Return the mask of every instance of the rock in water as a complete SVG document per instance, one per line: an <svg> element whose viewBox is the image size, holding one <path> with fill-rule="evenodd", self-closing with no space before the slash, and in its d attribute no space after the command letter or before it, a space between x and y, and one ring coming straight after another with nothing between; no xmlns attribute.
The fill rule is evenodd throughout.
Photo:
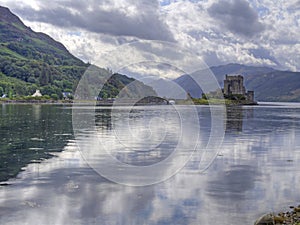
<svg viewBox="0 0 300 225"><path fill-rule="evenodd" d="M275 225L274 220L274 218L272 214L268 214L266 215L265 215L260 218L256 221L254 225Z"/></svg>

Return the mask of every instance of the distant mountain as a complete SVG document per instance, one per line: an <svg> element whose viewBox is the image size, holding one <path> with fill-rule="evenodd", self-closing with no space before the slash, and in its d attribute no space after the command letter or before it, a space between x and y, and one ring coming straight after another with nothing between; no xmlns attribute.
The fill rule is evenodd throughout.
<svg viewBox="0 0 300 225"><path fill-rule="evenodd" d="M7 8L0 6L0 97L4 94L10 97L17 96L32 95L36 89L40 89L43 95L56 96L62 97L62 92L74 92L79 80L90 65L85 63L71 54L63 45L44 33L35 32L30 28L24 25L22 21ZM111 78L102 91L101 96L108 97L115 97L119 90L134 80L123 75L119 74L114 74ZM145 88L140 82L138 90ZM151 88L150 93L156 94ZM98 70L103 72L106 70Z"/></svg>
<svg viewBox="0 0 300 225"><path fill-rule="evenodd" d="M87 75L81 83L79 90L76 92L78 99L89 99L93 98L97 96L102 99L114 98L118 98L120 104L124 100L132 99L136 100L151 96L157 96L156 92L154 91L152 87L146 85L142 82L118 73L113 74L109 71L105 69L92 65L86 71ZM100 94L99 92L99 88L101 88Z"/></svg>
<svg viewBox="0 0 300 225"><path fill-rule="evenodd" d="M162 78L158 79L150 79L146 81L145 82L145 83L153 88L157 94L159 96L163 98L176 99L184 99L188 96L187 95L184 89L173 81L173 80Z"/></svg>
<svg viewBox="0 0 300 225"><path fill-rule="evenodd" d="M266 67L261 67L249 66L238 64L232 64L234 63L230 64L212 67L210 69L217 78L218 81L223 82L224 78L226 74L241 74L245 76L250 75L255 75L270 73L276 71L272 68Z"/></svg>
<svg viewBox="0 0 300 225"><path fill-rule="evenodd" d="M280 71L267 67L260 67L248 66L237 64L230 64L219 66L209 68L215 76L219 83L222 88L223 86L223 82L226 74L230 75L235 74L240 74L244 76L245 83L246 89L255 91L255 96L256 100L261 101L300 101L300 72ZM189 75L184 75L174 80L177 84L181 86L194 97L198 98L202 95L202 91Z"/></svg>
<svg viewBox="0 0 300 225"><path fill-rule="evenodd" d="M198 84L195 82L191 76L185 74L174 80L174 82L178 84L180 86L188 93L193 97L196 98L200 98L202 94L202 91Z"/></svg>

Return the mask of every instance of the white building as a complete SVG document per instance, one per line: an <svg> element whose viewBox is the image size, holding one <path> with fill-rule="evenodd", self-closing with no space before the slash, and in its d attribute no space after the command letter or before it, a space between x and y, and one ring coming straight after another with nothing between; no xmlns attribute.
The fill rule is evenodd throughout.
<svg viewBox="0 0 300 225"><path fill-rule="evenodd" d="M34 97L42 97L42 95L40 91L41 90L36 90L36 92L31 96Z"/></svg>

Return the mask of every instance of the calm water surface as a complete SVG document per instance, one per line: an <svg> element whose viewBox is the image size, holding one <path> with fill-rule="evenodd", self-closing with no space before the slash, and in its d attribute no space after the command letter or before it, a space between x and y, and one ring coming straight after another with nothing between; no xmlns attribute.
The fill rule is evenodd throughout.
<svg viewBox="0 0 300 225"><path fill-rule="evenodd" d="M138 224L188 224L203 225L218 224L227 225L252 224L261 215L268 212L281 210L291 205L300 203L300 104L269 104L251 107L234 107L227 110L226 130L224 140L218 152L206 156L201 153L201 149L205 148L211 131L210 107L197 106L200 128L188 123L190 128L182 140L180 130L181 119L172 108L165 106L154 106L149 108L137 107L126 118L121 107L112 113L111 108L97 108L95 119L96 129L92 131L84 129L80 130L78 139L74 138L72 126L72 108L64 106L34 105L0 105L1 114L0 177L4 185L0 187L0 224ZM137 166L147 166L161 162L168 158L181 140L185 146L191 147L188 139L198 132L200 136L197 144L200 154L196 151L190 161L179 173L163 182L145 187L132 187L114 183L106 179L91 169L83 158L87 156L94 156L94 140L101 140L101 147L109 154L125 164ZM198 162L208 156L208 160L217 155L208 169L200 172ZM6 181L27 164L25 170L16 177ZM95 161L105 164L101 155L95 154ZM148 174L139 174L135 179L147 179ZM79 151L78 146L88 146L88 152ZM190 152L183 150L182 157ZM43 159L41 163L30 163Z"/></svg>

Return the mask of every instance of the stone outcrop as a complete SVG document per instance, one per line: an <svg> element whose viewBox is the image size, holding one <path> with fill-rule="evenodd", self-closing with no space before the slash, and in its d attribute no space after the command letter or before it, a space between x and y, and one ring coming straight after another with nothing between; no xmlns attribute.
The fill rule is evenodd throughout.
<svg viewBox="0 0 300 225"><path fill-rule="evenodd" d="M291 206L291 211L285 212L281 212L276 215L277 214L271 213L267 214L258 219L254 224L255 225L298 225L300 224L300 205L297 207Z"/></svg>

